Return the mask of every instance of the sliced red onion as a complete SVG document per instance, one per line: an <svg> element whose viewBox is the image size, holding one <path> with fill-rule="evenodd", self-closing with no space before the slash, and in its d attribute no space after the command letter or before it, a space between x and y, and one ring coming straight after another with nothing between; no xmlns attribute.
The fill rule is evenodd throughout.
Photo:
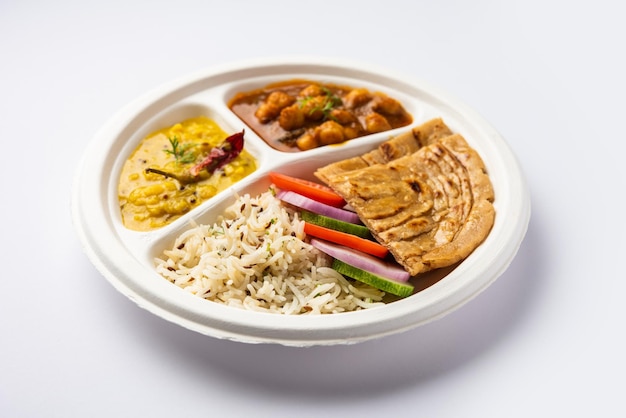
<svg viewBox="0 0 626 418"><path fill-rule="evenodd" d="M334 244L326 241L313 238L309 241L312 245L330 256L362 270L364 270L387 279L402 282L407 282L411 275L398 264L394 263L386 262L378 258L344 246Z"/></svg>
<svg viewBox="0 0 626 418"><path fill-rule="evenodd" d="M348 222L355 224L361 224L361 221L356 213L321 203L291 191L282 190L277 193L277 197L281 200L290 204L317 214Z"/></svg>

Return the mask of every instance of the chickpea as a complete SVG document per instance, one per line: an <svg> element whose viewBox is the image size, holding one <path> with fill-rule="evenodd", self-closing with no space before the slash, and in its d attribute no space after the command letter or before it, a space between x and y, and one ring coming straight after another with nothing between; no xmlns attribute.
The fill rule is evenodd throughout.
<svg viewBox="0 0 626 418"><path fill-rule="evenodd" d="M304 151L305 150L313 149L319 146L318 142L315 139L310 133L305 133L297 139L296 143L299 149Z"/></svg>
<svg viewBox="0 0 626 418"><path fill-rule="evenodd" d="M333 121L326 121L317 128L316 129L316 135L321 145L326 145L339 143L345 140L343 127L339 124Z"/></svg>
<svg viewBox="0 0 626 418"><path fill-rule="evenodd" d="M359 136L359 130L353 127L345 126L343 130L345 140L348 140L353 139Z"/></svg>
<svg viewBox="0 0 626 418"><path fill-rule="evenodd" d="M368 133L373 133L386 131L391 129L391 126L385 117L376 112L372 112L365 117L365 127Z"/></svg>
<svg viewBox="0 0 626 418"><path fill-rule="evenodd" d="M324 93L323 92L322 88L318 85L314 84L311 84L306 87L299 92L299 96L302 97L311 97L320 96Z"/></svg>
<svg viewBox="0 0 626 418"><path fill-rule="evenodd" d="M302 103L301 109L306 119L313 121L317 121L321 120L324 116L323 109L326 103L327 98L324 96L317 96L309 99Z"/></svg>
<svg viewBox="0 0 626 418"><path fill-rule="evenodd" d="M349 93L347 93L343 100L344 104L347 108L352 109L362 106L368 102L372 99L370 92L366 89L362 88L352 89Z"/></svg>
<svg viewBox="0 0 626 418"><path fill-rule="evenodd" d="M298 105L296 104L286 107L280 112L279 119L279 124L283 129L288 131L292 130L297 129L303 126L305 122L305 118L304 114Z"/></svg>
<svg viewBox="0 0 626 418"><path fill-rule="evenodd" d="M356 116L351 112L345 109L333 109L330 113L330 118L338 123L342 125L346 125L357 122Z"/></svg>
<svg viewBox="0 0 626 418"><path fill-rule="evenodd" d="M277 117L279 115L280 109L276 105L265 102L260 105L256 110L255 115L261 123L266 123Z"/></svg>
<svg viewBox="0 0 626 418"><path fill-rule="evenodd" d="M398 101L383 94L379 94L373 99L372 108L376 111L383 114L388 115L398 115L403 114L404 110L402 106Z"/></svg>
<svg viewBox="0 0 626 418"><path fill-rule="evenodd" d="M280 91L275 91L270 93L265 102L274 105L280 109L282 109L289 106L295 102L295 98L284 92Z"/></svg>

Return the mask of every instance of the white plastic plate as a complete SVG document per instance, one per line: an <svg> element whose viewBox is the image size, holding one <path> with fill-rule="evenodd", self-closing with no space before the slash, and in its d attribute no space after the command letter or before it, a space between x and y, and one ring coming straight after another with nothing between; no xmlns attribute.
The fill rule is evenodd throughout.
<svg viewBox="0 0 626 418"><path fill-rule="evenodd" d="M95 136L86 150L75 177L72 206L74 224L88 257L113 286L140 306L159 316L189 329L214 337L250 343L276 343L294 346L348 344L396 333L427 323L458 308L481 292L505 271L517 252L526 232L530 216L529 192L517 161L505 141L493 127L473 110L455 98L421 81L366 64L314 58L287 58L244 62L214 68L188 76L158 88L123 108ZM233 192L258 194L269 186L267 172L277 169L289 174L310 176L314 169L327 163L369 151L379 143L410 127L353 140L340 147L325 147L304 152L284 153L271 148L250 129L246 129L246 149L256 157L259 166L256 172L166 227L150 232L131 231L122 226L117 195L117 187L120 170L128 156L148 133L191 117L205 115L215 120L228 132L237 132L247 126L227 108L227 102L234 93L264 86L272 82L297 78L316 80L382 91L401 101L412 115L416 126L434 117L441 117L454 132L461 133L483 158L495 190L496 219L492 231L480 247L444 277L410 297L374 309L329 315L295 316L253 312L214 303L184 291L156 273L153 258L174 242L175 237L188 227L191 219L201 223L212 222L223 209L233 201Z"/></svg>

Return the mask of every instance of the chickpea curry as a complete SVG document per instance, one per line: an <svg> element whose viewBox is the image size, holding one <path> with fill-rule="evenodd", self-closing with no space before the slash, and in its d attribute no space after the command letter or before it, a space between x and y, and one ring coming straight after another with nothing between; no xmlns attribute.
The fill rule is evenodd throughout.
<svg viewBox="0 0 626 418"><path fill-rule="evenodd" d="M133 230L144 231L152 230L166 225L251 173L256 169L256 161L244 148L244 131L229 136L216 122L208 118L202 116L187 120L157 131L144 138L125 163L122 169L118 189L119 200L123 222L126 227Z"/></svg>
<svg viewBox="0 0 626 418"><path fill-rule="evenodd" d="M371 92L366 89L302 80L292 80L269 85L264 88L235 95L228 104L230 109L272 147L281 151L292 152L307 150L331 144L336 144L359 137L408 125L412 122L412 117L399 101L380 92Z"/></svg>

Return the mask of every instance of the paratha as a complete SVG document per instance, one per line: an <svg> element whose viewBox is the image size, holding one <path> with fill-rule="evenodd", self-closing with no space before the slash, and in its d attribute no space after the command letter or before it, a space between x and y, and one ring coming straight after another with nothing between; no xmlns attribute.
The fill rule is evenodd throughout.
<svg viewBox="0 0 626 418"><path fill-rule="evenodd" d="M318 169L315 174L320 180L327 182L328 177L339 174L346 171L350 171L364 168L374 164L383 164L403 156L411 154L421 148L437 141L446 136L452 135L450 128L445 124L441 118L436 118L426 122L419 126L407 132L394 137L382 144L372 151L365 154L333 163Z"/></svg>
<svg viewBox="0 0 626 418"><path fill-rule="evenodd" d="M434 119L407 133L391 139L370 153L319 168L316 175L345 199L380 243L387 247L396 260L412 275L452 265L467 257L488 235L495 219L494 192L483 161L477 152L470 147L462 135L452 133L441 119Z"/></svg>

